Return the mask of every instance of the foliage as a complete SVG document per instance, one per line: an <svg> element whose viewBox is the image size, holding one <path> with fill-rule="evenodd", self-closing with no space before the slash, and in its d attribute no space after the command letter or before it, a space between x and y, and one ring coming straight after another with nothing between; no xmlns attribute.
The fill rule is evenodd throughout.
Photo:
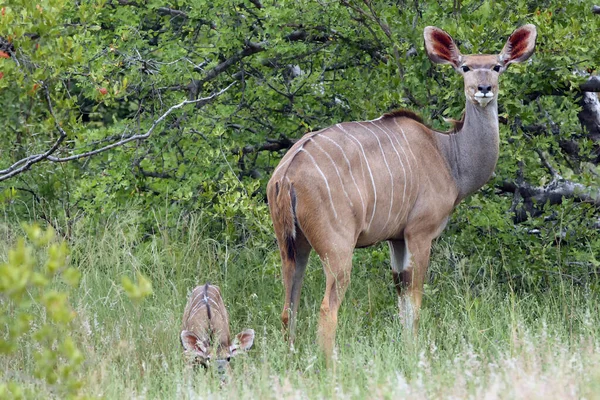
<svg viewBox="0 0 600 400"><path fill-rule="evenodd" d="M0 398L16 398L31 397L35 391L42 393L50 391L63 398L77 398L82 383L79 374L84 358L75 341L71 332L71 324L75 315L69 303L69 290L78 286L79 280L79 271L67 265L68 250L65 241L55 241L53 229L43 230L37 225L25 227L30 243L21 238L17 242L13 249L9 250L7 262L0 264L0 324L5 328L0 340L0 353L5 361L2 364L9 367L0 383ZM13 358L31 351L34 363L27 371L10 368L14 363ZM56 288L58 282L62 282L63 289Z"/></svg>
<svg viewBox="0 0 600 400"><path fill-rule="evenodd" d="M121 282L124 290L129 298L136 303L140 303L142 301L148 296L152 294L152 285L150 281L139 272L137 274L137 278L138 284L133 283L130 278L126 276L123 277Z"/></svg>
<svg viewBox="0 0 600 400"><path fill-rule="evenodd" d="M70 294L70 302L77 313L71 325L73 340L86 356L81 396L112 398L299 398L526 398L543 399L594 398L600 384L600 299L597 291L579 287L566 278L558 283L553 290L539 290L524 296L498 285L490 274L474 285L469 270L478 266L488 271L495 260L479 260L456 253L449 238L437 242L431 267L432 279L425 289L419 341L407 340L397 316L396 295L388 265L370 262L371 249L358 250L352 281L339 316L338 356L335 369L327 371L317 357L316 328L323 291L323 273L317 256L310 260L304 285L299 317L296 353L289 353L282 338L280 319L283 294L275 245L263 250L213 241L202 220L194 220L139 244L133 234L140 220L136 215L120 215L99 226L85 220L75 229L70 264L82 273L79 288ZM179 336L184 307L191 288L205 279L221 286L233 333L249 327L256 331L255 345L246 356L232 359L232 383L222 387L217 377L185 366ZM137 307L119 287L122 276L133 276L139 271L153 281L153 294ZM30 374L34 367L28 349L35 349L35 343L25 339L20 342L21 351L14 353L8 370ZM11 238L18 236L14 229L0 227ZM447 263L455 263L455 270L446 269ZM6 254L0 241L0 258Z"/></svg>
<svg viewBox="0 0 600 400"><path fill-rule="evenodd" d="M0 5L0 142L0 263L0 349L4 368L0 373L0 397L74 397L81 395L116 397L462 397L535 397L594 397L600 380L598 286L600 237L598 203L576 196L541 201L511 188L524 183L544 189L568 180L593 188L598 187L599 138L583 126L580 84L598 70L600 43L596 38L600 21L583 1L466 0L460 1L299 1L85 0L13 0ZM304 284L296 355L287 353L280 332L281 297L280 266L263 191L270 174L290 144L304 133L346 120L370 119L399 106L418 110L435 129L448 129L441 117L458 118L465 107L460 80L451 69L432 65L423 52L422 33L426 25L438 25L456 38L463 53L498 52L515 26L534 22L539 32L535 55L525 65L513 66L500 80L501 151L494 180L456 209L442 238L434 245L429 281L425 288L420 341L407 344L397 320L386 245L355 251L352 285L341 311L339 332L340 356L333 371L325 371L316 356L315 327L324 284L318 260L312 258ZM257 344L246 359L235 360L233 385L223 389L209 375L195 374L182 364L177 332L188 289L207 279L221 286L235 332L249 326L257 331ZM72 247L53 237L52 229L27 228L29 242L19 239L18 222L41 219Z"/></svg>
<svg viewBox="0 0 600 400"><path fill-rule="evenodd" d="M600 44L594 40L600 21L583 1L467 1L410 2L402 1L278 2L180 1L176 2L87 0L80 4L59 0L46 0L38 3L16 0L2 8L0 31L13 49L10 58L0 58L0 116L6 127L0 137L6 148L0 155L3 168L31 154L41 153L66 134L53 156L59 159L76 156L157 128L144 140L136 140L95 155L66 162L43 161L30 167L30 171L0 183L0 206L7 216L50 221L63 236L70 237L75 222L85 214L102 219L128 208L148 210L139 227L145 238L177 224L173 220L159 227L150 210L163 209L171 215L202 214L215 239L263 247L274 241L263 193L268 176L292 140L306 132L344 120L373 118L395 107L416 109L436 128L447 129L440 117L459 117L464 107L460 80L451 69L432 65L422 50L422 30L425 25L438 25L456 38L463 52L498 52L515 26L534 22L540 31L535 55L527 65L513 66L500 80L501 154L494 181L458 209L448 228L457 249L466 255L474 249L487 259L509 254L527 258L539 274L526 285L545 284L561 273L583 283L596 276L597 264L592 255L598 246L597 207L568 201L543 205L507 192L505 182L524 182L544 188L555 181L547 164L563 177L593 187L597 184L598 145L581 125L579 84L597 69ZM512 256L502 273L505 281L522 275L523 259ZM232 84L232 88L209 101L182 106L155 124L174 105L215 94Z"/></svg>

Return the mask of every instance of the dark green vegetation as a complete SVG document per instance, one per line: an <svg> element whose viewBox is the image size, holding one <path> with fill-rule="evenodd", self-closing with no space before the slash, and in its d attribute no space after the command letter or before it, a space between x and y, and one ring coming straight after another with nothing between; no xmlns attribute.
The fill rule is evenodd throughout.
<svg viewBox="0 0 600 400"><path fill-rule="evenodd" d="M339 315L338 352L333 370L326 371L315 342L318 308L324 287L320 262L316 257L311 260L307 274L295 354L289 354L281 335L280 312L282 291L275 248L257 249L215 241L204 230L204 221L195 218L176 226L176 232L164 231L141 244L138 240L140 214L128 213L102 224L91 224L74 230L75 242L71 250L71 264L82 273L78 289L71 290L70 303L77 314L71 325L71 335L79 350L79 359L62 358L60 365L80 365L68 375L70 381L84 384L78 394L112 399L131 398L312 398L484 398L593 398L600 388L600 295L588 289L582 289L563 282L547 292L530 295L518 294L490 278L475 287L467 271L472 266L488 269L491 264L453 255L449 241L441 239L437 242L431 268L433 278L425 290L420 336L416 344L407 339L396 315L395 294L387 265L362 258L364 251L357 255L352 284ZM201 278L220 283L230 315L232 332L251 325L257 332L256 344L247 356L234 359L232 384L220 389L219 378L194 372L184 366L179 339L181 317L188 292ZM26 333L13 355L2 355L0 382L15 380L25 389L35 389L38 398L65 397L61 385L47 385L33 378L38 347ZM132 303L120 287L121 278L142 270L153 283L153 294L139 304ZM35 332L40 321L46 321L41 305L32 308ZM20 232L0 224L1 231L12 243ZM455 269L449 271L448 262L454 260ZM0 252L5 255L8 249L2 244Z"/></svg>
<svg viewBox="0 0 600 400"><path fill-rule="evenodd" d="M246 392L248 397L293 395L376 397L406 393L419 397L448 393L461 397L494 387L495 371L507 370L506 381L514 381L520 364L534 382L560 375L553 395L561 398L558 388L577 387L564 396L584 396L598 384L598 260L594 257L600 245L598 180L600 107L596 93L584 93L581 88L599 89L596 81L588 79L600 65L599 16L591 13L591 3L576 1L478 1L392 2L124 0L68 2L64 0L12 1L0 4L0 202L0 262L6 261L24 220L51 224L72 249L71 264L81 272L80 287L72 292L74 340L86 359L81 373L88 388L81 393L119 398L124 392L149 397L195 397L206 383L214 393L218 384L203 377L192 379L180 363L177 330L188 289L209 279L222 287L234 329L249 326L257 330L257 348L236 366L237 383L227 390ZM493 181L458 207L435 248L423 312L422 335L414 348L404 343L397 320L386 246L356 251L352 283L340 316L340 359L336 371L326 372L315 358L315 314L324 288L318 263L312 261L300 313L298 355L287 356L280 334L281 290L279 263L264 196L265 181L287 148L305 132L346 120L370 119L399 106L415 110L437 129L448 129L442 117L459 119L465 103L460 78L449 68L434 67L423 52L422 31L426 25L437 25L458 40L462 52L497 52L514 28L528 22L538 26L538 42L534 56L525 66L513 65L501 78L499 103L501 138L500 160ZM137 270L152 280L155 294L135 307L120 289L121 276L134 276ZM14 379L36 386L28 377L35 348L23 338L20 352L9 357L11 368L0 380ZM14 311L1 296L2 310ZM580 358L570 364L571 350Z"/></svg>

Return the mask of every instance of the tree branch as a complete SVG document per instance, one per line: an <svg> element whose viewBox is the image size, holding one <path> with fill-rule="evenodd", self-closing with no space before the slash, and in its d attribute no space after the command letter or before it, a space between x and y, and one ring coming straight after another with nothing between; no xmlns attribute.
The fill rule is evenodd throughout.
<svg viewBox="0 0 600 400"><path fill-rule="evenodd" d="M225 88L207 97L194 100L186 100L171 107L157 119L153 123L145 134L133 135L95 150L90 151L66 157L58 157L52 156L66 137L66 133L59 124L54 113L51 102L49 92L46 85L44 85L48 106L56 127L60 134L59 138L55 142L52 147L43 153L29 156L16 162L10 167L4 170L0 170L0 182L15 176L29 169L32 165L40 162L46 160L53 162L66 162L92 156L123 145L132 141L147 139L159 124L167 118L172 112L189 104L197 104L204 105L224 93L238 82L233 82Z"/></svg>
<svg viewBox="0 0 600 400"><path fill-rule="evenodd" d="M586 92L600 92L600 76L591 76L586 82L582 83L579 87L581 91Z"/></svg>
<svg viewBox="0 0 600 400"><path fill-rule="evenodd" d="M263 7L262 2L261 4L260 0L248 0L259 9L262 9Z"/></svg>
<svg viewBox="0 0 600 400"><path fill-rule="evenodd" d="M179 10L173 9L166 7L159 7L158 9L157 7L157 12L161 15L169 15L177 17L187 18L188 16L186 12Z"/></svg>
<svg viewBox="0 0 600 400"><path fill-rule="evenodd" d="M158 14L164 16L168 15L174 17L178 17L184 19L188 19L189 17L187 13L183 11L166 7L158 7L157 10ZM201 24L210 26L211 29L217 29L215 22L211 21L201 18L196 18L195 20L199 21Z"/></svg>
<svg viewBox="0 0 600 400"><path fill-rule="evenodd" d="M264 143L257 145L248 145L242 148L240 152L244 155L250 154L263 151L277 152L277 151L289 149L291 147L296 143L298 139L290 139L283 137L280 139L267 139L266 143ZM233 152L235 153L239 153L241 149L235 149Z"/></svg>
<svg viewBox="0 0 600 400"><path fill-rule="evenodd" d="M544 154L541 149L536 148L535 150L539 157L542 164L548 171L554 180L554 179L558 179L558 180L562 179L562 177L552 166L549 162Z"/></svg>
<svg viewBox="0 0 600 400"><path fill-rule="evenodd" d="M193 95L191 98L194 98L201 88L202 88L203 84L214 79L239 61L244 58L265 50L266 42L256 43L247 41L245 47L226 60L214 67L213 69L209 70L204 78L200 80L193 80L188 87Z"/></svg>
<svg viewBox="0 0 600 400"><path fill-rule="evenodd" d="M8 179L28 170L32 165L49 158L55 152L66 137L66 133L59 124L56 117L53 109L49 92L47 85L44 83L43 85L46 99L49 111L54 121L56 127L59 133L59 137L49 149L43 153L35 155L32 155L18 161L8 168L0 171L0 181Z"/></svg>
<svg viewBox="0 0 600 400"><path fill-rule="evenodd" d="M504 181L496 186L501 192L512 193L518 192L523 198L532 200L538 204L544 204L548 202L553 205L562 203L563 199L569 198L579 202L584 202L592 204L596 207L600 209L600 189L590 187L564 179L560 179L552 182L548 185L543 187L535 186L525 182Z"/></svg>

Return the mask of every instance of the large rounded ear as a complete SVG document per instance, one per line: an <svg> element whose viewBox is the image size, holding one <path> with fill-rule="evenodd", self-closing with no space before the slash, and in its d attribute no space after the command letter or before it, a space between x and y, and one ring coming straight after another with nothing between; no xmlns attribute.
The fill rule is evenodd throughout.
<svg viewBox="0 0 600 400"><path fill-rule="evenodd" d="M443 30L433 26L427 26L424 30L424 37L426 53L432 62L440 64L447 63L451 64L456 68L460 65L462 56L459 50L451 36Z"/></svg>
<svg viewBox="0 0 600 400"><path fill-rule="evenodd" d="M202 357L207 357L207 346L193 333L187 330L183 330L180 335L182 344L185 350L190 353L195 354Z"/></svg>
<svg viewBox="0 0 600 400"><path fill-rule="evenodd" d="M252 347L255 335L254 329L247 329L236 335L236 336L232 345L230 349L232 355L234 356L238 354L240 350L247 351Z"/></svg>
<svg viewBox="0 0 600 400"><path fill-rule="evenodd" d="M537 32L535 25L531 24L527 24L515 30L508 39L500 55L501 61L507 66L512 63L525 61L533 54L536 42Z"/></svg>

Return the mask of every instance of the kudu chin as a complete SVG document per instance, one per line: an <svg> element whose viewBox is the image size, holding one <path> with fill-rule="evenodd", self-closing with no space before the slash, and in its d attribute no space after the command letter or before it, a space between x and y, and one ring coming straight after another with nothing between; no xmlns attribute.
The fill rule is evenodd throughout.
<svg viewBox="0 0 600 400"><path fill-rule="evenodd" d="M289 344L293 345L296 319L302 282L311 248L317 252L322 262L326 280L325 294L320 309L318 340L329 361L334 347L338 310L350 281L353 249L385 241L389 242L393 279L397 290L400 315L406 328L416 333L424 283L429 261L432 240L441 234L454 207L463 199L480 188L489 180L496 166L499 148L498 105L498 78L511 63L523 62L533 54L537 32L534 25L526 25L514 30L499 55L462 55L451 36L437 27L426 27L424 31L425 49L430 60L436 63L449 64L463 77L466 100L465 115L450 132L438 132L424 125L419 117L410 111L400 110L370 121L340 123L322 130L306 134L286 154L274 172L267 186L268 201L281 256L285 295L282 320L288 331Z"/></svg>
<svg viewBox="0 0 600 400"><path fill-rule="evenodd" d="M238 334L233 341L230 336L229 319L227 311L223 301L219 287L208 284L197 286L192 292L189 298L183 314L182 330L180 336L185 353L194 363L207 367L214 366L219 374L223 374L229 372L229 363L232 358L252 347L255 334L253 329L247 329Z"/></svg>

